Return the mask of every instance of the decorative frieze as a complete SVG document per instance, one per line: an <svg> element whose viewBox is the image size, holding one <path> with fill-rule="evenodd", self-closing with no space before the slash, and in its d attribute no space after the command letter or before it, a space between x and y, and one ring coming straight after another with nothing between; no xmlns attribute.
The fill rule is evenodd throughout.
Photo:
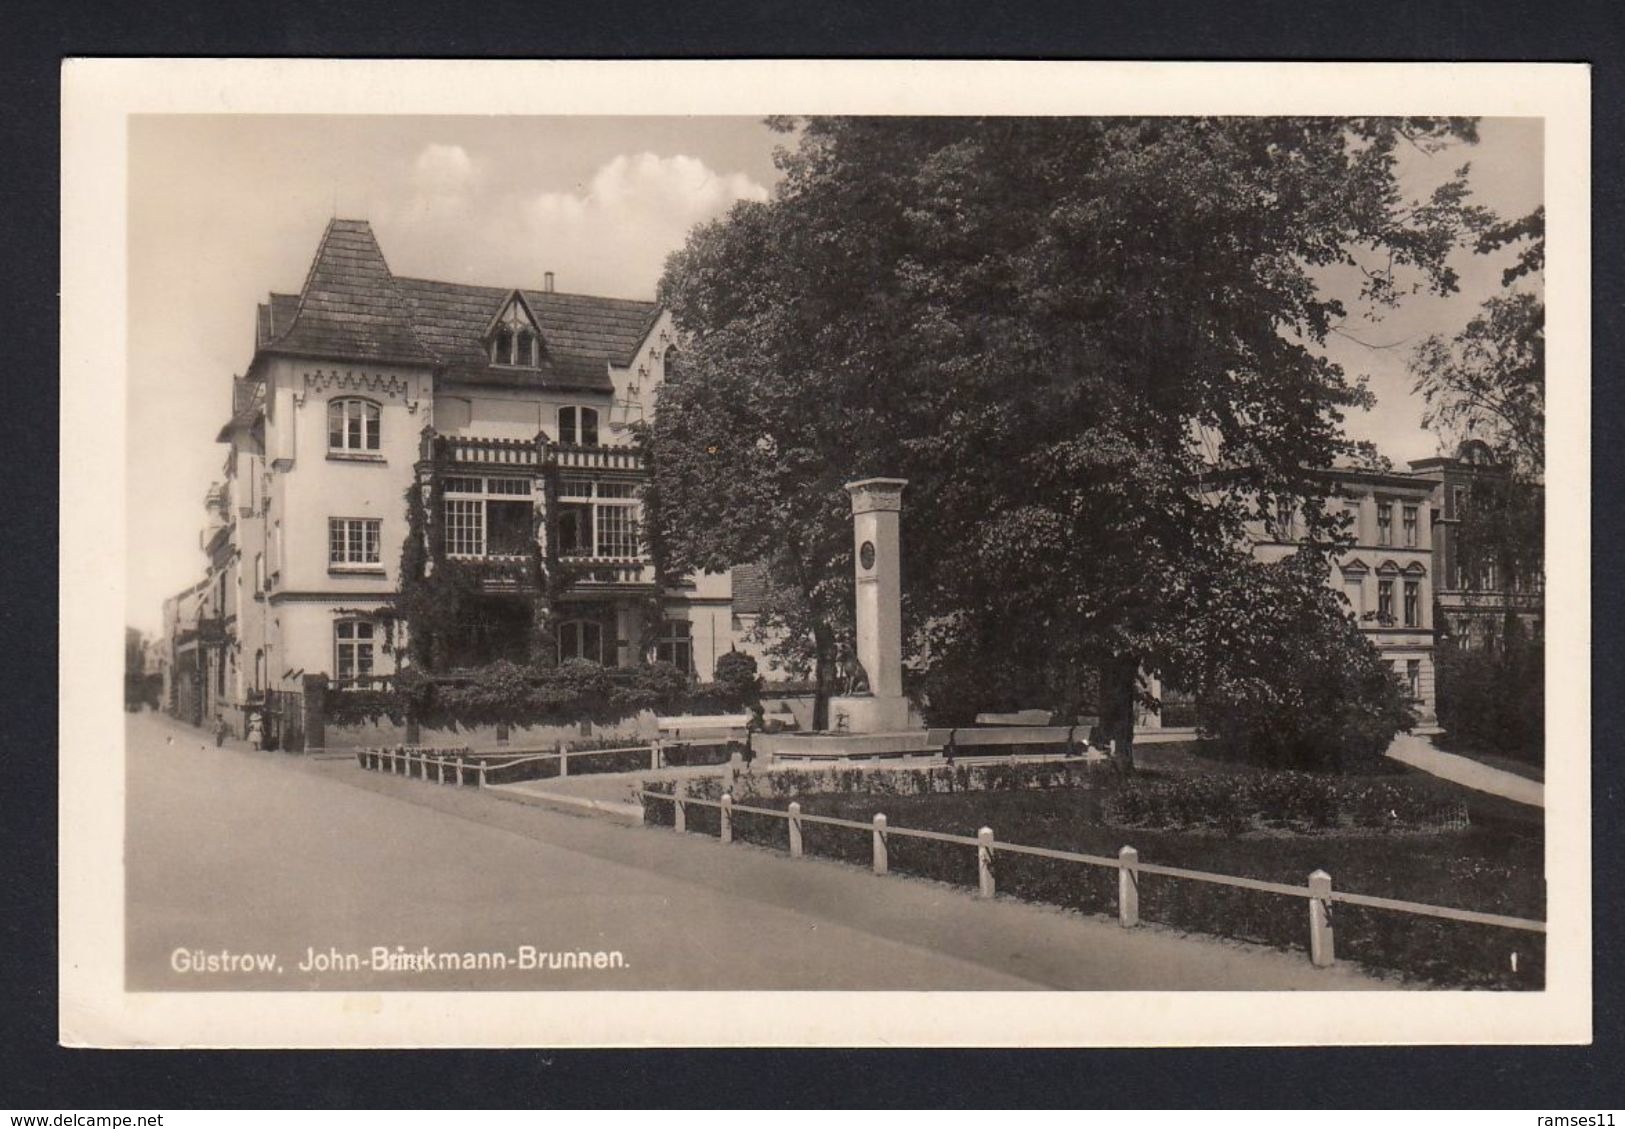
<svg viewBox="0 0 1625 1129"><path fill-rule="evenodd" d="M343 391L365 393L392 398L399 397L411 413L416 413L420 400L410 395L414 387L409 379L387 374L317 369L303 373L304 394L296 394L296 402L302 405L305 395L312 392L321 393L335 388Z"/></svg>

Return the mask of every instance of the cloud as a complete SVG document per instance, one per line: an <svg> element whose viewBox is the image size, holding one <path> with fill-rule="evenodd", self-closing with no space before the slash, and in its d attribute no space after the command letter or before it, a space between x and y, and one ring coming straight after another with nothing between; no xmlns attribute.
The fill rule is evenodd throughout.
<svg viewBox="0 0 1625 1129"><path fill-rule="evenodd" d="M535 246L557 266L561 288L620 286L608 293L651 293L667 254L681 246L691 227L720 215L739 200L767 200L768 189L742 173L716 173L700 159L686 155L664 156L645 152L618 155L599 168L580 192L540 192L521 202L521 214Z"/></svg>
<svg viewBox="0 0 1625 1129"><path fill-rule="evenodd" d="M462 146L430 143L416 157L413 168L413 185L419 192L429 196L456 196L472 188L477 178L477 170L472 159Z"/></svg>
<svg viewBox="0 0 1625 1129"><path fill-rule="evenodd" d="M738 200L767 200L770 191L745 174L717 172L695 156L624 153L605 161L573 191L536 191L513 163L482 159L458 145L430 144L419 151L403 184L372 212L386 254L397 273L495 286L540 287L545 272L554 271L560 291L632 298L652 298L667 255L681 247L691 227L721 215Z"/></svg>

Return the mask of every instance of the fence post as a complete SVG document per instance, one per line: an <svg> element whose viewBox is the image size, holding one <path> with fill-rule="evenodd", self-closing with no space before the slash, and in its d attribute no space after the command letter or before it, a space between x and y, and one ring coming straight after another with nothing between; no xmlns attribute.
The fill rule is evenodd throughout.
<svg viewBox="0 0 1625 1129"><path fill-rule="evenodd" d="M562 741L557 744L558 754L559 776L564 777L568 776L568 751Z"/></svg>
<svg viewBox="0 0 1625 1129"><path fill-rule="evenodd" d="M979 897L986 899L993 899L996 889L992 863L994 836L993 830L987 826L978 830L977 839Z"/></svg>
<svg viewBox="0 0 1625 1129"><path fill-rule="evenodd" d="M446 782L446 764L443 756L437 756L437 766L438 778L437 782L443 786Z"/></svg>
<svg viewBox="0 0 1625 1129"><path fill-rule="evenodd" d="M1334 935L1330 905L1332 890L1331 876L1323 870L1316 869L1309 877L1310 901L1310 952L1312 964L1317 967L1329 967L1335 962Z"/></svg>
<svg viewBox="0 0 1625 1129"><path fill-rule="evenodd" d="M684 802L680 799L674 799L674 828L676 832L681 833L686 832L686 808Z"/></svg>
<svg viewBox="0 0 1625 1129"><path fill-rule="evenodd" d="M486 760L482 759L478 762L478 786L483 790L487 785L487 764Z"/></svg>
<svg viewBox="0 0 1625 1129"><path fill-rule="evenodd" d="M803 851L801 809L799 802L793 802L788 805L789 849L790 857L795 858L802 857Z"/></svg>
<svg viewBox="0 0 1625 1129"><path fill-rule="evenodd" d="M1139 878L1137 850L1130 846L1123 846L1119 853L1119 910L1120 924L1125 928L1133 927L1138 924L1139 914L1138 882Z"/></svg>
<svg viewBox="0 0 1625 1129"><path fill-rule="evenodd" d="M456 783L459 787L463 786L465 782L464 771L464 756L459 752L456 767Z"/></svg>
<svg viewBox="0 0 1625 1129"><path fill-rule="evenodd" d="M720 817L720 842L729 844L732 840L732 807L733 801L731 793L724 793L721 798Z"/></svg>
<svg viewBox="0 0 1625 1129"><path fill-rule="evenodd" d="M877 875L885 875L888 870L888 854L886 838L887 819L884 814L876 813L873 819L873 872Z"/></svg>
<svg viewBox="0 0 1625 1129"><path fill-rule="evenodd" d="M658 771L661 766L661 741L657 738L651 741L650 750L650 771Z"/></svg>

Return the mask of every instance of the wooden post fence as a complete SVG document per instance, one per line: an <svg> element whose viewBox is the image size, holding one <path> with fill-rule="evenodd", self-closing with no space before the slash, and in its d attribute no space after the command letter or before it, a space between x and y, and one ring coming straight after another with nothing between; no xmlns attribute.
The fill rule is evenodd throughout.
<svg viewBox="0 0 1625 1129"><path fill-rule="evenodd" d="M1546 922L1350 892L1334 893L1331 875L1319 869L1309 875L1307 885L1298 886L1247 877L1202 872L1160 864L1142 863L1135 847L1123 846L1114 858L1022 844L1004 844L1000 849L1012 854L1051 858L1118 871L1120 924L1127 929L1139 923L1139 878L1142 872L1182 881L1194 881L1306 899L1309 903L1310 955L1314 967L1328 967L1336 963L1332 903L1337 900L1348 904L1544 934ZM878 876L889 873L889 839L892 834L977 848L978 896L984 900L996 897L995 836L991 827L981 827L975 838L908 828L891 829L884 814L877 813L869 823L818 815L804 816L799 801L791 801L784 810L736 804L731 791L715 801L639 789L634 794L642 798L674 803L674 829L686 831L686 807L691 804L719 809L721 843L732 843L734 810L739 809L754 816L786 819L791 858L804 856L803 826L806 821L858 831L868 830L872 836L873 870ZM479 763L483 783L485 761ZM1511 957L1516 972L1517 955Z"/></svg>
<svg viewBox="0 0 1625 1129"><path fill-rule="evenodd" d="M1125 845L1119 852L1119 910L1120 924L1125 928L1137 926L1139 918L1139 863L1137 849Z"/></svg>
<svg viewBox="0 0 1625 1129"><path fill-rule="evenodd" d="M1310 951L1312 964L1318 967L1330 967L1335 961L1334 935L1330 905L1332 894L1332 879L1326 871L1317 869L1310 874L1308 882L1309 891Z"/></svg>
<svg viewBox="0 0 1625 1129"><path fill-rule="evenodd" d="M981 898L991 899L995 896L996 888L992 859L993 855L994 831L988 827L982 827L977 834L978 845L977 849L978 867L978 893Z"/></svg>

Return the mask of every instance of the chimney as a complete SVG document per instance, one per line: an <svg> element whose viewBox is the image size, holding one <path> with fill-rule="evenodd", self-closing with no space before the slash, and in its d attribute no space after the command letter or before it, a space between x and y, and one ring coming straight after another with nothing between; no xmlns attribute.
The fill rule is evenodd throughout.
<svg viewBox="0 0 1625 1129"><path fill-rule="evenodd" d="M554 272L548 271L544 273L544 292L549 293L554 292L555 286L555 281Z"/></svg>

